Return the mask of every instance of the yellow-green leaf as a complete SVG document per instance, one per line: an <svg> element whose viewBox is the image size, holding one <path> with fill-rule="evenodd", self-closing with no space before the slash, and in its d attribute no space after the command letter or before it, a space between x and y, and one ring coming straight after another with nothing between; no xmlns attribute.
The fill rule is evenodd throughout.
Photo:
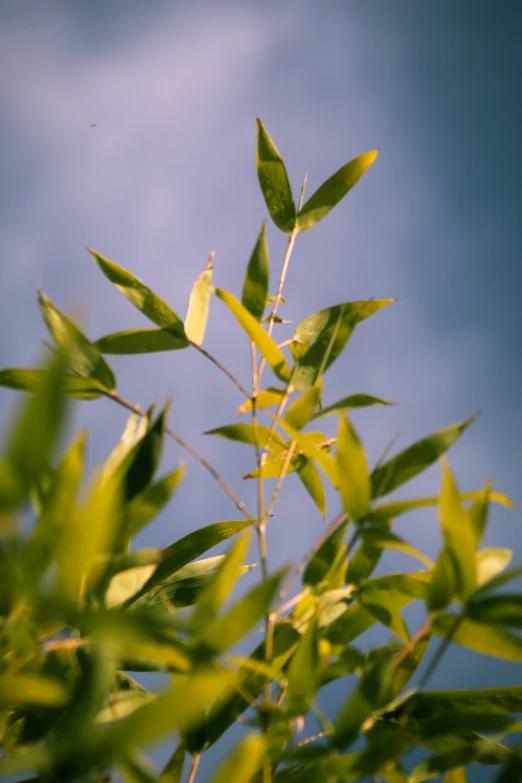
<svg viewBox="0 0 522 783"><path fill-rule="evenodd" d="M202 344L207 326L212 288L213 260L213 255L211 255L204 271L199 275L194 284L190 294L187 312L184 323L184 328L187 338L193 343L198 346Z"/></svg>
<svg viewBox="0 0 522 783"><path fill-rule="evenodd" d="M257 172L260 185L269 213L276 226L284 232L289 233L293 231L296 220L296 211L290 184L284 163L277 148L260 119L257 119Z"/></svg>
<svg viewBox="0 0 522 783"><path fill-rule="evenodd" d="M370 483L368 463L365 451L354 428L346 417L342 413L339 418L339 423L337 447L337 466L340 492L344 509L351 519L358 521L364 518L368 511L370 496Z"/></svg>

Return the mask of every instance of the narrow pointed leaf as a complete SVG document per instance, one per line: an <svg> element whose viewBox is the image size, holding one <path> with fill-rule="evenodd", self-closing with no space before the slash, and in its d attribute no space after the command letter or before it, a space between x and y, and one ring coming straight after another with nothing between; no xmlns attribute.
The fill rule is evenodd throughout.
<svg viewBox="0 0 522 783"><path fill-rule="evenodd" d="M454 559L451 552L447 547L443 547L437 559L433 573L432 579L427 598L427 606L429 611L439 611L444 609L451 604L458 592L458 575Z"/></svg>
<svg viewBox="0 0 522 783"><path fill-rule="evenodd" d="M151 321L163 329L168 329L173 333L181 336L185 336L183 324L178 315L158 296L137 277L121 266L102 256L90 247L88 249L103 273L130 302Z"/></svg>
<svg viewBox="0 0 522 783"><path fill-rule="evenodd" d="M346 417L342 413L339 418L339 425L337 447L337 465L339 481L339 487L344 509L351 519L358 521L366 516L368 509L370 497L370 483L368 463L365 451L354 428Z"/></svg>
<svg viewBox="0 0 522 783"><path fill-rule="evenodd" d="M311 343L318 339L326 329L336 322L339 315L352 327L374 314L384 307L394 302L394 299L385 299L383 300L364 300L344 303L324 309L306 318L297 326L294 337L295 342L302 344Z"/></svg>
<svg viewBox="0 0 522 783"><path fill-rule="evenodd" d="M199 275L194 284L190 294L187 312L184 323L184 330L188 340L197 345L201 345L204 339L208 319L212 286L213 264L213 256L211 256L204 271Z"/></svg>
<svg viewBox="0 0 522 783"><path fill-rule="evenodd" d="M454 480L447 462L443 460L442 467L443 472L439 511L441 525L446 546L452 557L455 565L458 579L459 593L463 601L467 601L475 590L477 581L475 552L478 544L478 539L468 512L463 508L458 489Z"/></svg>
<svg viewBox="0 0 522 783"><path fill-rule="evenodd" d="M374 150L363 154L345 165L320 186L301 208L297 217L297 227L299 231L303 232L308 230L321 221L342 199L357 182L377 158L378 150Z"/></svg>
<svg viewBox="0 0 522 783"><path fill-rule="evenodd" d="M491 580L495 578L505 570L511 561L513 556L512 550L505 548L486 548L479 551L476 556L477 564L477 583L479 588L478 592L482 590L487 591Z"/></svg>
<svg viewBox="0 0 522 783"><path fill-rule="evenodd" d="M388 685L386 673L387 669L387 662L385 661L368 668L354 689L351 695L341 710L335 722L333 735L331 740L333 746L337 749L343 749L349 746L356 737L362 724L373 712L381 706L385 698Z"/></svg>
<svg viewBox="0 0 522 783"><path fill-rule="evenodd" d="M452 636L453 642L476 652L505 660L522 661L522 639L515 635L495 625L479 623L464 619ZM448 614L444 615L440 614L434 617L433 624L435 632L445 638L454 626L455 616Z"/></svg>
<svg viewBox="0 0 522 783"><path fill-rule="evenodd" d="M108 389L113 390L116 386L116 381L114 373L103 357L98 349L78 328L69 317L56 308L43 292L38 292L38 298L39 306L43 317L57 345L67 357L67 362L76 373L83 378L94 379Z"/></svg>
<svg viewBox="0 0 522 783"><path fill-rule="evenodd" d="M339 525L320 547L308 563L303 574L303 583L309 585L316 586L325 578L339 550L343 544L348 524L348 520Z"/></svg>
<svg viewBox="0 0 522 783"><path fill-rule="evenodd" d="M286 697L286 706L289 714L294 716L305 715L309 709L317 691L318 679L318 670L320 662L319 655L319 644L317 620L315 616L310 623L300 642L287 670L288 687Z"/></svg>
<svg viewBox="0 0 522 783"><path fill-rule="evenodd" d="M269 280L269 255L265 232L266 224L264 221L249 261L243 285L243 289L241 303L245 308L257 321L261 321L264 313L268 290Z"/></svg>
<svg viewBox="0 0 522 783"><path fill-rule="evenodd" d="M395 404L384 399L365 394L355 394L344 398L318 411L313 415L312 419L317 419L321 417L331 415L340 411L349 410L377 405L382 405L389 406Z"/></svg>
<svg viewBox="0 0 522 783"><path fill-rule="evenodd" d="M300 430L313 418L321 400L321 387L318 385L305 390L300 396L296 398L286 411L285 418L293 427Z"/></svg>
<svg viewBox="0 0 522 783"><path fill-rule="evenodd" d="M281 570L264 580L249 591L221 616L205 626L199 636L199 640L207 651L215 656L231 648L245 636L261 619L268 609L280 586L286 570Z"/></svg>
<svg viewBox="0 0 522 783"><path fill-rule="evenodd" d="M420 508L435 506L439 504L440 500L439 496L430 496L430 497L407 499L384 503L373 508L368 516L368 520L377 521L389 519L394 519L398 516L413 510ZM496 502L508 508L513 508L513 504L508 497L500 493L492 492L489 498L492 502ZM462 500L477 500L481 496L482 492L461 492L460 496Z"/></svg>
<svg viewBox="0 0 522 783"><path fill-rule="evenodd" d="M105 354L128 355L184 349L190 345L188 339L183 335L171 332L165 329L135 329L109 334L98 339L94 344L100 352Z"/></svg>
<svg viewBox="0 0 522 783"><path fill-rule="evenodd" d="M410 643L407 643L397 655L392 659L390 667L390 698L396 698L403 690L417 670L422 661L432 637L432 632L428 627L426 630L418 636L413 637Z"/></svg>
<svg viewBox="0 0 522 783"><path fill-rule="evenodd" d="M490 623L517 628L522 628L522 594L504 594L502 595L490 596L474 600L469 603L467 611L467 617L471 620L476 622L489 624Z"/></svg>
<svg viewBox="0 0 522 783"><path fill-rule="evenodd" d="M182 739L163 769L158 779L157 783L181 783L183 776L183 770L186 751L186 743Z"/></svg>
<svg viewBox="0 0 522 783"><path fill-rule="evenodd" d="M277 148L261 121L257 118L257 172L260 185L269 213L276 226L284 232L289 233L293 231L296 220L296 211L290 184L284 163Z"/></svg>
<svg viewBox="0 0 522 783"><path fill-rule="evenodd" d="M144 436L140 438L125 459L122 466L125 475L124 482L124 497L127 502L131 500L137 495L144 491L152 479L160 461L163 447L165 427L168 408L167 406L152 424Z"/></svg>
<svg viewBox="0 0 522 783"><path fill-rule="evenodd" d="M290 377L290 368L286 359L282 351L247 309L230 293L221 289L215 289L215 293L227 306L231 311L250 339L254 343L266 360L278 378L282 380L288 381Z"/></svg>
<svg viewBox="0 0 522 783"><path fill-rule="evenodd" d="M142 491L135 495L128 504L125 513L124 529L127 536L131 538L155 517L166 505L178 488L186 473L185 467L181 466L163 477L155 483L145 487Z"/></svg>
<svg viewBox="0 0 522 783"><path fill-rule="evenodd" d="M320 448L313 444L309 438L310 433L303 433L291 426L288 422L283 419L280 423L281 426L291 437L295 441L297 450L310 460L316 462L333 485L338 488L338 471L336 462L333 458Z"/></svg>
<svg viewBox="0 0 522 783"><path fill-rule="evenodd" d="M35 392L39 387L45 375L46 370L12 368L0 370L0 386L22 391ZM106 388L98 381L64 373L63 380L63 393L68 396L79 399L95 399L104 395Z"/></svg>
<svg viewBox="0 0 522 783"><path fill-rule="evenodd" d="M279 404L285 393L285 390L271 387L259 392L255 399L256 410L259 410ZM253 406L252 399L249 399L238 408L236 412L239 415L243 414L251 410Z"/></svg>
<svg viewBox="0 0 522 783"><path fill-rule="evenodd" d="M439 431L415 443L372 471L371 479L372 483L372 497L377 498L389 493L425 470L449 449L458 438L477 417L475 415L466 421Z"/></svg>
<svg viewBox="0 0 522 783"><path fill-rule="evenodd" d="M319 510L324 520L327 512L326 501L323 483L320 475L312 462L300 454L301 464L296 467L298 477L301 482Z"/></svg>
<svg viewBox="0 0 522 783"><path fill-rule="evenodd" d="M237 424L227 425L221 427L206 431L204 435L214 435L238 442L254 445L256 442L256 434L251 423L246 424L241 423ZM262 449L267 439L270 432L270 428L264 425L257 424L257 432L258 444ZM272 450L276 447L285 448L285 442L281 436L275 431L271 434L269 449Z"/></svg>
<svg viewBox="0 0 522 783"><path fill-rule="evenodd" d="M194 630L200 630L213 621L235 586L240 574L240 568L246 556L250 542L251 535L249 531L245 531L232 545L214 577L202 593L195 607L192 622Z"/></svg>
<svg viewBox="0 0 522 783"><path fill-rule="evenodd" d="M259 769L263 759L267 751L266 745L266 741L263 736L256 734L250 734L242 740L238 746L234 749L229 757L219 768L211 780L211 783L250 783Z"/></svg>

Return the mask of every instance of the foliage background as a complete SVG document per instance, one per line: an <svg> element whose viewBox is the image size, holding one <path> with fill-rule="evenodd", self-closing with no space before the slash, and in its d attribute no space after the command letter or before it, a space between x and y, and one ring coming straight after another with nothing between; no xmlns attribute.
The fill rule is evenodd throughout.
<svg viewBox="0 0 522 783"><path fill-rule="evenodd" d="M288 279L287 296L295 321L333 302L359 298L396 296L401 301L361 327L345 356L329 373L327 402L359 390L397 400L397 408L358 412L354 418L373 460L400 427L400 446L481 409L483 415L452 451L451 461L462 487L478 486L490 472L521 507L519 455L521 376L519 354L522 235L519 226L522 109L517 99L522 7L507 0L494 5L478 0L424 4L404 1L244 3L59 2L3 1L0 5L1 205L0 216L0 366L30 366L35 356L35 337L44 333L34 301L34 284L39 283L59 306L83 312L90 337L146 324L101 277L81 243L88 243L140 276L183 314L191 284L212 249L216 251L216 284L239 293L243 271L265 211L254 170L254 115L259 114L273 133L297 191L305 166L309 169L309 193L345 160L377 145L383 150L376 165L325 224L298 240ZM242 401L212 367L189 351L113 361L126 397L140 403L173 394L173 425L212 458L232 482L245 472L242 448L199 435L204 430L231 421L231 408ZM167 545L195 527L235 514L197 464L189 463L189 475L169 509L146 535L148 544ZM323 529L300 487L289 481L268 531L271 567L302 554ZM431 685L458 688L465 666L467 687L515 683L515 664L496 664L455 647ZM106 401L76 406L76 423L90 425L90 464L105 455L122 429L125 417ZM214 301L207 345L248 381L248 344ZM415 514L397 529L432 555L439 541L434 513ZM494 507L487 542L520 548L517 516ZM439 482L436 467L415 482L419 494L435 490ZM284 241L268 228L274 277ZM0 416L5 421L13 398L2 389ZM180 456L169 442L164 462L171 467ZM402 557L391 555L385 565L402 567ZM327 706L332 711L341 703L331 691Z"/></svg>

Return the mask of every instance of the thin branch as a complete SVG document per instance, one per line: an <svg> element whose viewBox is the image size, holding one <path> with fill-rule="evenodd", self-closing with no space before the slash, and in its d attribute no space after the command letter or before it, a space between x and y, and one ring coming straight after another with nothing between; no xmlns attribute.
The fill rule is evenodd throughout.
<svg viewBox="0 0 522 783"><path fill-rule="evenodd" d="M254 522L255 518L250 512L244 503L208 460L204 457L174 431L169 428L165 428L165 432L179 445L185 450L204 467L213 477L231 500L248 521ZM116 391L111 391L106 394L119 404L141 417L145 417L146 413L138 406L131 403L122 397Z"/></svg>
<svg viewBox="0 0 522 783"><path fill-rule="evenodd" d="M194 754L192 758L192 762L190 771L189 776L186 783L194 783L194 782L200 759L200 754Z"/></svg>
<svg viewBox="0 0 522 783"><path fill-rule="evenodd" d="M191 345L210 361L230 379L244 396L249 400L250 395L246 389L234 375L222 364L213 356L201 346L191 341Z"/></svg>

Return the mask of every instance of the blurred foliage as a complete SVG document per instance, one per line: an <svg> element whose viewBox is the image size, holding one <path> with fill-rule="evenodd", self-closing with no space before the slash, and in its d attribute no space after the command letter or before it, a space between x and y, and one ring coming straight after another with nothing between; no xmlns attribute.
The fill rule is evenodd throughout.
<svg viewBox="0 0 522 783"><path fill-rule="evenodd" d="M445 783L462 783L472 765L499 765L498 782L522 780L522 754L508 737L521 731L522 687L429 692L427 683L451 642L500 660L522 661L522 594L502 590L522 573L520 566L509 569L511 551L482 546L491 502L512 505L488 483L479 491L461 492L444 454L472 422L472 418L432 434L372 467L349 413L361 407L391 405L388 400L365 393L352 394L323 408L323 377L332 363L340 358L357 325L390 303L390 299L341 303L311 315L298 325L291 339L279 344L274 335L286 272L296 238L325 218L374 162L378 152L368 152L342 167L304 203L304 185L296 205L281 154L263 124L258 120L257 171L269 216L289 238L276 295L270 293L270 263L264 223L247 265L241 299L213 285L213 256L194 283L184 319L131 272L90 250L102 273L156 328L125 331L92 340L41 291L37 298L54 347L41 368L0 370L0 386L30 392L11 419L0 452L0 698L1 770L9 779L61 783L106 781L117 775L129 783L194 781L200 757L240 720L249 731L212 777L213 783L378 781L418 783L444 777ZM219 426L207 433L252 447L253 461L244 479L256 480L260 502L254 517L213 467L168 426L168 408L145 410L125 400L104 354L197 349L242 388L224 366L202 348L213 295L231 311L252 348L252 389L237 414L250 413L250 421ZM185 474L181 465L158 477L164 440L168 435L212 473L244 518L214 521L162 549L134 548L133 539L170 502ZM293 472L323 517L327 516L324 481L337 492L339 511L303 560L271 573L265 531L284 481ZM86 433L81 432L64 447L69 398L102 398L130 409L128 424L110 456L88 477L85 466ZM435 563L392 530L395 517L430 506L438 508L442 544ZM423 498L382 500L440 459L442 470L440 494ZM417 560L416 571L374 575L387 547L405 552ZM337 680L347 696L337 716L324 716L318 701L322 688ZM143 755L149 745L167 737L174 741L172 756L161 772ZM259 540L259 580L244 592L240 577L255 566L246 562L254 529ZM377 623L392 636L385 644L368 649L358 638ZM416 600L425 608L424 622L411 633L401 611ZM238 655L236 646L264 623L264 639L248 657ZM164 672L164 688L149 693L140 683L140 672ZM339 421L334 434L307 428L332 415ZM322 729L313 736L303 730L312 714ZM226 539L233 539L225 555L207 554ZM277 386L261 384L266 364L272 370ZM420 748L425 759L414 766L409 753ZM264 489L274 480L270 501Z"/></svg>

